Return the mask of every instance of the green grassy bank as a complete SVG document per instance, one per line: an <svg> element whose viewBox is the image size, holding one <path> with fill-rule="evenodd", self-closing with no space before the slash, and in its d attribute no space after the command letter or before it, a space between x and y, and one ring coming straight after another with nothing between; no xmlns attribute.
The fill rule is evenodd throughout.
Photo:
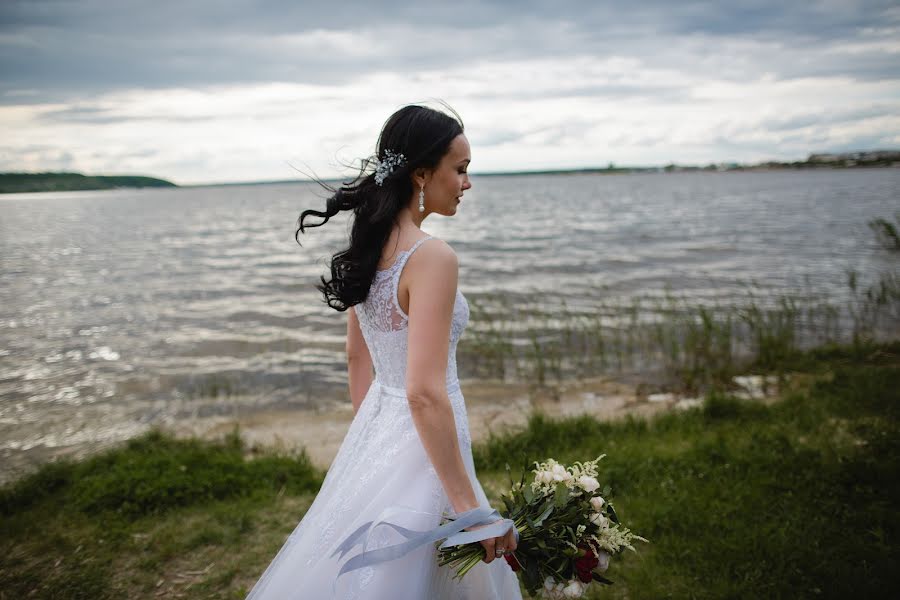
<svg viewBox="0 0 900 600"><path fill-rule="evenodd" d="M119 188L170 187L176 187L174 183L161 179L143 176L122 175L114 176L83 175L79 173L57 172L47 172L45 173L0 173L0 193L24 193L58 191L98 190Z"/></svg>
<svg viewBox="0 0 900 600"><path fill-rule="evenodd" d="M792 385L779 401L767 405L711 393L701 408L645 420L632 418L608 424L584 417L555 422L535 414L525 430L498 433L474 449L480 477L489 493L501 492L506 482L505 463L520 469L525 462L552 457L565 462L608 454L600 466L622 520L651 541L613 564L607 574L616 584L593 592L592 598L841 598L896 597L900 591L896 537L900 529L897 506L900 499L900 342L878 345L832 347L787 356L778 367L791 374ZM104 599L109 598L243 598L310 503L323 478L303 454L280 455L244 446L235 434L218 443L174 439L155 431L117 449L77 463L55 463L0 491L0 598Z"/></svg>

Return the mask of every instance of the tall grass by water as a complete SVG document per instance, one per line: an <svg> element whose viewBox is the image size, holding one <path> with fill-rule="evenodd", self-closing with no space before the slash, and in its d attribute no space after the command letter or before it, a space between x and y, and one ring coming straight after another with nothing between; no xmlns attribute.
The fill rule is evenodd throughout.
<svg viewBox="0 0 900 600"><path fill-rule="evenodd" d="M856 269L845 272L849 301L840 304L809 289L797 294L772 297L755 284L744 284L741 305L703 304L675 294L667 287L662 295L636 297L626 304L611 302L587 310L571 306L561 296L557 301L546 296L518 297L486 294L469 299L473 317L460 346L460 361L475 377L527 381L536 387L552 388L572 379L635 372L655 379L660 385L694 395L729 388L733 377L747 371L751 364L778 372L785 359L797 351L830 344L849 343L856 346L893 339L900 335L900 273L895 269L884 270L874 281L862 281ZM886 252L897 253L896 226L879 218L869 223ZM601 289L589 295L594 299L608 295Z"/></svg>
<svg viewBox="0 0 900 600"><path fill-rule="evenodd" d="M569 308L563 300L556 305L540 300L519 299L514 303L507 298L486 296L470 301L473 322L459 348L462 355L476 377L527 380L537 386L551 386L571 379L625 372L658 373L667 384L695 394L726 383L754 361L776 368L791 351L834 343L859 343L888 339L900 329L900 281L896 274L887 274L874 284L861 288L855 272L849 272L848 283L853 292L853 300L843 307L812 296L783 296L775 299L765 298L750 286L746 290L747 303L740 306L698 305L668 292L662 297L635 298L629 305L606 304L588 313Z"/></svg>
<svg viewBox="0 0 900 600"><path fill-rule="evenodd" d="M762 297L752 288L747 289L748 302L742 306L698 305L667 292L663 298L637 298L628 305L609 304L588 313L571 309L562 301L557 305L520 300L514 304L503 297L483 297L470 302L473 312L472 325L459 349L477 376L531 381L535 386L551 386L567 380L623 372L658 373L667 384L695 394L726 384L753 361L775 369L795 350L836 343L862 344L891 338L900 328L900 281L896 274L886 274L872 286L860 287L856 274L850 271L847 282L853 293L853 301L842 307L811 296L784 296L773 300Z"/></svg>

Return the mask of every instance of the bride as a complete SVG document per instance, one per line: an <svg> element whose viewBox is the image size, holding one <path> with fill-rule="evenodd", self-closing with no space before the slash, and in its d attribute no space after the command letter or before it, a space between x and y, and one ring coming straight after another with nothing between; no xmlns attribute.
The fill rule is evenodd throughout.
<svg viewBox="0 0 900 600"><path fill-rule="evenodd" d="M358 178L333 190L324 212L305 210L300 216L297 234L324 224L340 211L354 211L348 248L332 256L330 281L323 278L319 288L330 307L348 313L346 342L350 394L355 416L314 502L250 592L248 600L328 599L403 600L520 600L518 580L505 560L494 560L516 549L515 530L481 540L486 557L460 581L451 568L438 566L435 543L424 543L386 561L384 553L408 540L409 532L433 531L442 522L442 514L457 515L490 505L475 474L466 409L456 370L456 346L470 316L467 301L457 288L458 258L448 244L423 232L420 226L430 213L454 216L469 183L470 148L459 116L417 105L401 108L388 119L381 132L374 161L365 163ZM500 527L495 516L467 528ZM382 559L372 561L372 549L382 551ZM322 221L306 223L311 216Z"/></svg>

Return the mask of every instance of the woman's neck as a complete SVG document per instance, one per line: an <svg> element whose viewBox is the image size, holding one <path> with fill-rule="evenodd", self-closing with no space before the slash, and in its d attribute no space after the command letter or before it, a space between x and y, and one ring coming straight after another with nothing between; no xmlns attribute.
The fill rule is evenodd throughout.
<svg viewBox="0 0 900 600"><path fill-rule="evenodd" d="M401 229L411 225L418 229L421 229L422 222L429 213L425 212L421 213L417 211L412 211L408 205L399 211L397 218L397 222Z"/></svg>

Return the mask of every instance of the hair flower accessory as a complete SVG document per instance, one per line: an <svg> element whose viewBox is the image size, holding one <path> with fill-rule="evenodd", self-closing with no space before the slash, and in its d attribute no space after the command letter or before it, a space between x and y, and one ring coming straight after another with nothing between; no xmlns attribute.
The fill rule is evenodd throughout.
<svg viewBox="0 0 900 600"><path fill-rule="evenodd" d="M401 153L395 153L393 150L387 149L384 152L386 158L376 161L375 177L375 181L377 185L381 186L386 178L397 168L404 166L406 163L406 157Z"/></svg>

